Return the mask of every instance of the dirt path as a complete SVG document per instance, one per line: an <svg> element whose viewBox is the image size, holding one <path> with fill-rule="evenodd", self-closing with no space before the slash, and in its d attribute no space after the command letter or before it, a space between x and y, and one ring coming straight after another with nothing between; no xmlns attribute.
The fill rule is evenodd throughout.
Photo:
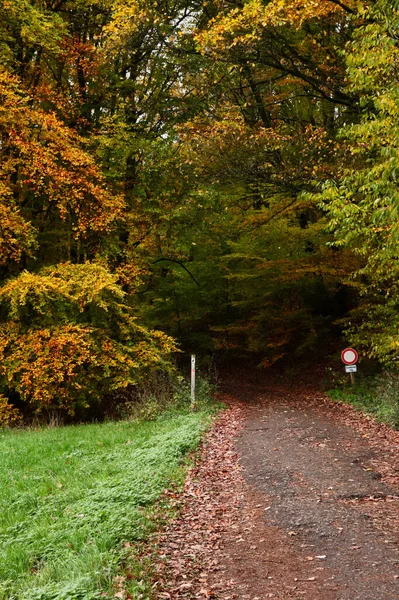
<svg viewBox="0 0 399 600"><path fill-rule="evenodd" d="M322 600L399 600L399 434L364 417L349 408L334 405L321 395L304 386L294 392L292 386L231 380L226 388L234 399L230 415L226 413L206 442L202 459L189 481L181 517L165 534L163 544L164 582L158 598L207 598L261 600L268 598Z"/></svg>

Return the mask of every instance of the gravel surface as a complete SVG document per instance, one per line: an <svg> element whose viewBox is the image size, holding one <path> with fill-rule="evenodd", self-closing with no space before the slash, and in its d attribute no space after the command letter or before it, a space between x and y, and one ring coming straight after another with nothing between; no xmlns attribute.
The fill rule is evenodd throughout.
<svg viewBox="0 0 399 600"><path fill-rule="evenodd" d="M380 426L352 411L350 420L346 411L334 406L324 397L308 391L294 391L292 387L247 385L240 382L239 398L247 402L247 422L236 443L245 480L248 484L247 495L256 492L258 505L264 499L263 523L283 535L294 559L292 569L307 563L306 576L309 586L291 590L289 584L304 577L279 576L277 586L271 578L269 597L286 597L281 588L297 597L330 598L336 600L397 600L399 596L399 550L398 546L399 490L398 485L385 483L378 469L379 448L369 442L373 435L373 427L380 431ZM255 588L249 592L250 597L265 597L265 585L260 592ZM397 474L398 456L391 453L392 471ZM392 432L391 444L399 448L397 432ZM383 463L385 474L389 474L384 453ZM265 563L269 576L274 570ZM315 590L308 588L312 582ZM230 562L230 571L235 566Z"/></svg>
<svg viewBox="0 0 399 600"><path fill-rule="evenodd" d="M399 433L360 414L350 407L333 403L315 388L300 381L286 384L233 375L224 381L230 408L222 414L204 442L201 459L188 478L180 516L164 533L161 544L162 562L160 567L161 581L157 582L158 598L214 598L222 600L306 599L311 600L399 600Z"/></svg>

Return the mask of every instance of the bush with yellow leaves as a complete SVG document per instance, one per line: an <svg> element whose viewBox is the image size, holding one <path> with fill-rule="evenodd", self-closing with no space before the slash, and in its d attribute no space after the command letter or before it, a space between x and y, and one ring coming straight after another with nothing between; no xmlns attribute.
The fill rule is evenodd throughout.
<svg viewBox="0 0 399 600"><path fill-rule="evenodd" d="M87 263L79 265L65 263L52 267L43 268L39 273L24 272L0 288L0 314L2 318L0 325L0 391L16 393L38 413L56 410L73 415L76 410L89 407L107 393L141 381L153 370L171 368L170 353L175 350L173 339L158 331L151 331L139 325L131 309L125 302L125 294L117 282L117 277L98 264Z"/></svg>

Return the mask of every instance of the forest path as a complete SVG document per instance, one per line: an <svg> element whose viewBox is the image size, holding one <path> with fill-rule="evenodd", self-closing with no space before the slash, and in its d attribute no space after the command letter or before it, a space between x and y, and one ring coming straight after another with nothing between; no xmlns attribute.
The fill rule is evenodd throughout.
<svg viewBox="0 0 399 600"><path fill-rule="evenodd" d="M172 535L175 541L173 555L180 560L172 578L174 585L159 598L208 598L250 600L278 599L339 600L399 600L399 433L379 424L347 407L331 403L323 394L315 392L313 386L299 383L291 385L231 377L224 387L229 396L233 415L239 406L240 432L228 431L228 418L206 442L203 456L187 490L187 505L177 526L168 532L165 555ZM176 573L180 571L186 574L177 582ZM184 552L190 559L183 561Z"/></svg>
<svg viewBox="0 0 399 600"><path fill-rule="evenodd" d="M375 432L370 422L353 414L353 420L343 417L346 413L344 408L331 410L323 397L319 397L309 390L294 391L293 386L262 386L240 383L239 398L247 404L246 424L235 444L248 486L248 504L263 504L262 531L253 530L251 544L257 546L252 556L247 557L226 540L225 548L227 569L242 588L242 598L248 592L250 596L284 598L298 597L338 600L394 600L399 598L399 487L394 480L398 473L398 455L392 454L393 448L379 447L369 442ZM383 482L380 470L391 476L390 483ZM389 462L393 470L389 474Z"/></svg>

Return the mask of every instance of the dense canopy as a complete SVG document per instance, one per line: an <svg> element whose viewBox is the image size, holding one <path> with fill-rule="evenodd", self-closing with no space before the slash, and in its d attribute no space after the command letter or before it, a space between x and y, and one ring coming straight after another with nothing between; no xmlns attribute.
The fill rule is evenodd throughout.
<svg viewBox="0 0 399 600"><path fill-rule="evenodd" d="M398 49L399 9L390 1L286 0L72 0L0 0L0 411L9 415L9 403L24 402L37 412L57 408L71 413L109 392L139 381L152 369L167 369L176 348L206 356L252 354L266 367L293 351L297 356L343 333L365 353L392 367L399 359L397 295L398 243Z"/></svg>

